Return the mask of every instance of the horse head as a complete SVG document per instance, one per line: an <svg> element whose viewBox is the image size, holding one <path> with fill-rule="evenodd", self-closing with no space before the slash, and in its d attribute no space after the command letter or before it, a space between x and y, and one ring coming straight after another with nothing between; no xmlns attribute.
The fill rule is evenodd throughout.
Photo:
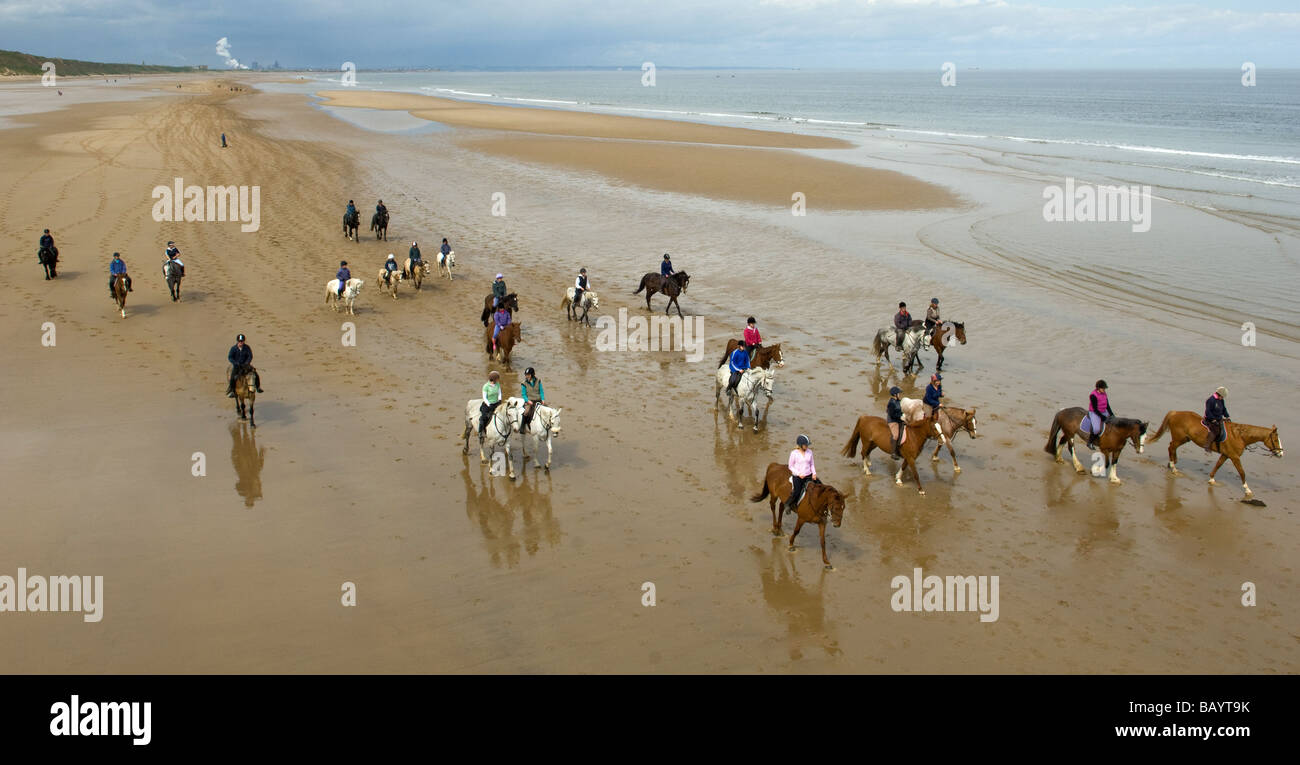
<svg viewBox="0 0 1300 765"><path fill-rule="evenodd" d="M975 407L970 409L964 410L965 416L965 421L963 424L963 429L965 429L972 438L977 438L976 419L976 411Z"/></svg>
<svg viewBox="0 0 1300 765"><path fill-rule="evenodd" d="M770 346L770 357L772 361L775 361L777 367L784 367L784 361L780 343Z"/></svg>
<svg viewBox="0 0 1300 765"><path fill-rule="evenodd" d="M684 271L681 271L674 274L672 278L676 281L683 292L686 291L690 278L688 274Z"/></svg>
<svg viewBox="0 0 1300 765"><path fill-rule="evenodd" d="M1266 446L1274 456L1279 458L1283 457L1284 453L1277 426L1273 425L1269 434L1265 437L1264 442Z"/></svg>
<svg viewBox="0 0 1300 765"><path fill-rule="evenodd" d="M762 380L760 386L764 393L771 399L772 396L774 377L774 371L770 368L760 368L763 372Z"/></svg>
<svg viewBox="0 0 1300 765"><path fill-rule="evenodd" d="M845 500L842 494L836 489L827 485L821 485L819 495L824 498L824 507L829 511L832 525L837 528L841 526L843 516L845 508Z"/></svg>
<svg viewBox="0 0 1300 765"><path fill-rule="evenodd" d="M964 322L952 322L955 332L954 338L961 343L963 346L967 341L964 329Z"/></svg>
<svg viewBox="0 0 1300 765"><path fill-rule="evenodd" d="M547 408L550 412L549 420L544 423L553 436L559 436L562 430L560 420L561 409L557 408L551 409Z"/></svg>
<svg viewBox="0 0 1300 765"><path fill-rule="evenodd" d="M1143 451L1143 444L1145 440L1145 436L1149 423L1145 421L1135 421L1137 428L1130 434L1129 439L1132 442L1137 453L1141 454Z"/></svg>

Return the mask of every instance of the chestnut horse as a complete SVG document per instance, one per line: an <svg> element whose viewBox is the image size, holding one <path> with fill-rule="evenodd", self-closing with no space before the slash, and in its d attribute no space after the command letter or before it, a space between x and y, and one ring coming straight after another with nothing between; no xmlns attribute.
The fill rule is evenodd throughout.
<svg viewBox="0 0 1300 765"><path fill-rule="evenodd" d="M958 464L952 444L953 437L959 432L965 431L972 439L977 438L976 425L976 412L974 408L964 409L950 405L943 405L939 410L936 420L944 437L936 447L931 458L932 462L938 462L940 450L946 445L953 463L954 473L959 474L962 470Z"/></svg>
<svg viewBox="0 0 1300 765"><path fill-rule="evenodd" d="M1097 450L1106 456L1105 468L1112 484L1122 483L1117 474L1117 463L1125 444L1131 441L1139 455L1143 450L1143 438L1149 424L1136 419L1114 417L1106 423L1105 429L1097 442ZM1082 475L1088 472L1078 460L1074 450L1074 439L1086 414L1082 407L1070 407L1058 411L1053 420L1045 450L1048 454L1053 454L1057 463L1064 463L1061 453L1062 446L1067 446L1076 472Z"/></svg>
<svg viewBox="0 0 1300 765"><path fill-rule="evenodd" d="M864 474L871 475L869 468L869 455L873 449L880 449L887 454L892 454L890 447L891 436L887 421L881 417L862 415L857 421L848 442L841 452L844 457L855 457L859 441L863 444L862 466ZM904 425L905 437L900 450L903 460L894 476L896 485L902 486L902 476L905 469L909 467L916 479L919 495L925 495L916 466L916 458L922 451L926 440L933 435L938 435L942 442L947 440L944 436L935 433L935 424L927 418L920 423Z"/></svg>
<svg viewBox="0 0 1300 765"><path fill-rule="evenodd" d="M429 268L428 264L422 259L417 263L413 263L412 259L409 257L405 260L402 271L403 278L408 278L412 280L414 284L414 288L419 292L424 279L428 274Z"/></svg>
<svg viewBox="0 0 1300 765"><path fill-rule="evenodd" d="M672 306L676 305L679 312L679 318L683 315L677 297L686 290L690 279L686 272L682 271L667 277L652 272L644 275L638 287L632 294L638 294L644 289L646 293L647 310L651 310L650 298L657 292L662 292L670 299L664 312L668 314Z"/></svg>
<svg viewBox="0 0 1300 765"><path fill-rule="evenodd" d="M502 328L496 339L496 348L494 353L493 342L493 327L487 327L485 333L485 350L490 357L494 356L503 363L509 366L511 351L515 344L521 342L521 324L513 323Z"/></svg>
<svg viewBox="0 0 1300 765"><path fill-rule="evenodd" d="M936 326L929 339L929 345L937 352L936 371L942 370L944 352L946 348L956 344L965 345L967 341L964 329L964 322L954 322L948 321Z"/></svg>
<svg viewBox="0 0 1300 765"><path fill-rule="evenodd" d="M126 318L125 309L127 294L125 275L119 274L113 279L112 286L113 296L119 308L120 314L122 318Z"/></svg>
<svg viewBox="0 0 1300 765"><path fill-rule="evenodd" d="M240 420L248 419L251 428L255 428L254 405L256 396L255 371L251 365L246 365L236 372L236 376L234 388L236 403L236 411Z"/></svg>
<svg viewBox="0 0 1300 765"><path fill-rule="evenodd" d="M774 361L778 367L784 367L784 362L780 342L769 346L760 345L751 355L751 367L769 368ZM726 350L718 365L720 367L726 364L734 350L743 346L743 340L732 338L728 342Z"/></svg>
<svg viewBox="0 0 1300 765"><path fill-rule="evenodd" d="M1261 442L1276 457L1281 458L1284 453L1276 425L1270 428L1225 421L1226 438L1216 446L1219 458L1209 477L1208 484L1217 485L1214 476L1217 471L1227 460L1231 460L1241 479L1246 500L1254 496L1247 484L1244 470L1240 462L1240 457L1249 446ZM1176 466L1178 447L1189 441L1203 448L1207 446L1211 435L1202 423L1202 415L1191 411L1169 411L1155 433L1148 438L1144 436L1144 443L1151 443L1159 439L1168 428L1171 442L1168 448L1169 459L1168 468L1175 475L1181 475Z"/></svg>
<svg viewBox="0 0 1300 765"><path fill-rule="evenodd" d="M796 525L790 537L788 551L795 552L794 540L804 523L816 523L819 527L822 557L826 570L833 570L825 551L825 534L828 517L833 526L840 527L845 507L844 497L839 491L827 485L809 480L805 485L804 493L794 511L797 517ZM792 491L791 472L786 464L774 462L767 467L763 486L760 493L750 498L750 502L759 502L768 498L773 521L772 535L778 537L783 534L782 523L786 503Z"/></svg>
<svg viewBox="0 0 1300 765"><path fill-rule="evenodd" d="M484 298L484 307L481 313L481 320L485 327L491 325L491 318L495 310L493 304L493 296L490 294ZM511 317L519 310L517 295L516 293L509 293L503 299L503 303Z"/></svg>

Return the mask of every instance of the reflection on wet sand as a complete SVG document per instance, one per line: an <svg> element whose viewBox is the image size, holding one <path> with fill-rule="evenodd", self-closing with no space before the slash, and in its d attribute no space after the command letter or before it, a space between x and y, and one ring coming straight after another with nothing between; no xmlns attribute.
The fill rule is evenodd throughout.
<svg viewBox="0 0 1300 765"><path fill-rule="evenodd" d="M518 567L521 548L533 557L544 544L553 548L560 542L562 534L551 504L551 479L549 474L536 470L523 473L517 483L504 478L491 476L486 465L480 465L477 487L471 473L470 459L466 457L461 475L465 491L466 516L483 536L492 567ZM515 529L516 509L522 518L522 531Z"/></svg>
<svg viewBox="0 0 1300 765"><path fill-rule="evenodd" d="M841 652L833 623L828 624L825 616L824 589L828 574L822 569L806 583L791 562L790 553L786 552L783 540L774 539L766 550L756 545L749 548L758 567L763 596L768 605L786 625L790 641L789 650L791 659L802 659L802 647L806 645L819 645L827 655L838 656Z"/></svg>
<svg viewBox="0 0 1300 765"><path fill-rule="evenodd" d="M235 487L238 494L244 498L246 507L253 507L256 501L262 498L261 472L264 465L266 449L257 447L255 432L242 422L231 423L230 430L232 438L231 461L237 476Z"/></svg>

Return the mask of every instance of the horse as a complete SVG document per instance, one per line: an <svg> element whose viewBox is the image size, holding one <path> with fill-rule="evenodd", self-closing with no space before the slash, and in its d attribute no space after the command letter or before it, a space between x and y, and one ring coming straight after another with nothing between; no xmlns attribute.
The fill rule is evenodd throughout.
<svg viewBox="0 0 1300 765"><path fill-rule="evenodd" d="M833 570L826 553L825 544L825 534L828 517L834 527L840 527L845 506L844 496L831 486L810 480L805 483L804 493L794 511L797 517L796 525L790 537L788 551L795 552L794 540L804 523L816 523L819 527L822 556L825 570ZM786 464L776 462L768 464L761 493L749 498L752 503L768 498L773 521L772 534L776 538L783 534L782 523L786 503L793 489L790 470Z"/></svg>
<svg viewBox="0 0 1300 765"><path fill-rule="evenodd" d="M182 279L181 266L173 260L169 259L162 267L164 277L170 293L173 302L179 302L181 295L180 287Z"/></svg>
<svg viewBox="0 0 1300 765"><path fill-rule="evenodd" d="M414 282L414 286L417 291L421 289L422 282L428 273L428 265L423 259L414 265L409 257L404 262L402 272L403 278L410 278Z"/></svg>
<svg viewBox="0 0 1300 765"><path fill-rule="evenodd" d="M235 372L235 383L234 388L237 414L239 420L248 419L251 428L255 428L254 405L256 396L255 375L254 368L250 365L245 365Z"/></svg>
<svg viewBox="0 0 1300 765"><path fill-rule="evenodd" d="M349 314L355 315L354 304L364 281L356 278L348 279L344 288L344 292L341 298L338 292L339 283L337 279L330 280L326 286L326 303L333 301L334 312L339 312L339 305L341 301Z"/></svg>
<svg viewBox="0 0 1300 765"><path fill-rule="evenodd" d="M359 242L359 212L350 213L345 212L343 218L343 228L346 238L354 241Z"/></svg>
<svg viewBox="0 0 1300 765"><path fill-rule="evenodd" d="M778 367L784 367L784 362L780 342L769 346L761 345L750 354L750 366L768 368L774 361ZM724 355L720 361L719 366L725 365L730 358L732 353L738 348L744 347L743 340L732 338L728 342Z"/></svg>
<svg viewBox="0 0 1300 765"><path fill-rule="evenodd" d="M1225 439L1217 445L1219 458L1209 477L1208 484L1217 485L1214 476L1217 471L1227 460L1231 460L1241 479L1246 500L1254 496L1247 484L1244 470L1240 462L1240 457L1251 445L1262 442L1273 456L1281 458L1284 453L1276 425L1265 427L1224 421ZM1160 438L1168 428L1171 442L1168 448L1169 461L1167 466L1173 475L1182 475L1176 466L1177 458L1176 453L1181 444L1191 441L1204 449L1210 440L1210 433L1202 423L1202 415L1191 411L1169 411L1154 434L1143 439L1144 444L1152 443Z"/></svg>
<svg viewBox="0 0 1300 765"><path fill-rule="evenodd" d="M480 455L481 463L485 463L489 460L483 449L485 442L490 438L489 452L494 452L498 449L504 449L508 477L513 480L515 477L509 444L510 435L516 430L521 420L521 410L513 404L521 399L505 399L497 406L485 429L484 436L480 436ZM477 431L482 399L474 399L467 402L465 425L463 436L464 443L463 454L468 454L469 436Z"/></svg>
<svg viewBox="0 0 1300 765"><path fill-rule="evenodd" d="M119 308L120 314L122 318L126 318L125 310L125 306L127 298L126 282L126 278L124 274L117 274L112 281L112 288L113 296Z"/></svg>
<svg viewBox="0 0 1300 765"><path fill-rule="evenodd" d="M389 215L387 212L381 213L378 211L372 215L370 230L375 231L377 240L386 241L386 236L389 219Z"/></svg>
<svg viewBox="0 0 1300 765"><path fill-rule="evenodd" d="M948 404L941 407L936 418L937 424L943 437L937 445L931 458L931 462L938 462L940 449L946 446L953 463L954 474L960 474L961 470L952 445L952 440L957 433L964 431L973 439L978 437L976 426L976 408L965 409Z"/></svg>
<svg viewBox="0 0 1300 765"><path fill-rule="evenodd" d="M484 307L480 317L484 326L489 326L491 322L491 318L495 310L493 303L493 295L488 295L484 301ZM519 310L517 295L516 293L509 293L502 299L502 303L511 317Z"/></svg>
<svg viewBox="0 0 1300 765"><path fill-rule="evenodd" d="M1097 448L1106 458L1105 467L1111 484L1121 484L1117 474L1117 464L1125 443L1131 441L1139 455L1143 450L1143 440L1149 423L1134 419L1114 417L1106 423L1103 432L1097 441ZM1055 456L1056 463L1064 463L1061 453L1062 447L1067 445L1075 469L1078 474L1084 475L1088 472L1078 460L1074 450L1074 439L1086 414L1082 407L1070 407L1058 411L1054 417L1044 451Z"/></svg>
<svg viewBox="0 0 1300 765"><path fill-rule="evenodd" d="M385 269L381 269L378 273L377 282L381 291L390 293L393 299L397 300L397 285L401 281L402 277L400 270L389 272Z"/></svg>
<svg viewBox="0 0 1300 765"><path fill-rule="evenodd" d="M440 273L445 273L449 281L453 280L452 271L456 264L454 250L450 250L445 257L439 250L438 257L438 262Z"/></svg>
<svg viewBox="0 0 1300 765"><path fill-rule="evenodd" d="M728 390L727 414L729 419L737 421L738 428L743 428L744 407L748 404L753 420L753 431L757 432L760 418L757 412L756 405L757 395L760 389L766 394L768 399L763 416L765 418L772 396L773 379L775 370L758 367L753 367L743 373L734 394ZM730 368L725 366L719 368L715 376L715 409L720 400L720 393L730 382ZM732 414L733 402L738 402L736 414Z"/></svg>
<svg viewBox="0 0 1300 765"><path fill-rule="evenodd" d="M936 326L934 331L929 336L928 345L937 352L936 371L942 370L944 352L947 347L959 343L964 346L967 341L964 328L964 322L944 322L943 324Z"/></svg>
<svg viewBox="0 0 1300 765"><path fill-rule="evenodd" d="M859 441L863 443L862 465L864 474L871 475L869 468L869 456L872 450L877 448L891 455L890 446L891 434L886 420L880 417L865 415L859 417L848 441L840 453L851 458L855 456ZM922 452L926 439L936 434L941 441L946 440L942 433L936 433L934 424L926 420L916 424L904 423L900 430L902 461L894 476L896 485L901 487L903 471L909 467L917 482L919 495L925 495L916 466L916 458Z"/></svg>
<svg viewBox="0 0 1300 765"><path fill-rule="evenodd" d="M496 349L493 348L493 326L486 327L485 337L486 351L489 357L494 357L509 367L511 350L522 339L521 325L517 323L513 323L503 327L496 339Z"/></svg>
<svg viewBox="0 0 1300 765"><path fill-rule="evenodd" d="M43 266L46 280L57 278L57 270L58 252L57 247L52 247L48 248L42 247L38 249L38 262Z"/></svg>
<svg viewBox="0 0 1300 765"><path fill-rule="evenodd" d="M647 310L651 310L650 298L657 292L662 292L670 299L664 313L668 314L673 305L677 306L680 318L684 318L677 297L686 290L690 277L683 271L667 277L652 272L644 275L639 286L632 294L639 294L642 290L646 290L646 298Z"/></svg>
<svg viewBox="0 0 1300 765"><path fill-rule="evenodd" d="M522 413L525 403L523 399L513 396L510 401L517 402L521 412L519 433L524 464L530 459L526 446L530 439L535 443L534 456L539 454L543 442L547 450L547 458L543 468L545 472L549 472L553 453L552 440L561 434L560 416L563 409L551 407L541 403L536 404L533 410L533 415L529 423L529 428L526 432L522 430Z"/></svg>
<svg viewBox="0 0 1300 765"><path fill-rule="evenodd" d="M573 302L576 288L571 286L567 288L565 297L562 301L561 307L566 309L566 319L575 320L592 327L592 323L588 316L590 308L599 308L598 297L595 291L589 290L584 291L581 307ZM577 315L580 307L582 316Z"/></svg>
<svg viewBox="0 0 1300 765"><path fill-rule="evenodd" d="M903 364L903 374L911 374L914 363L918 371L923 365L919 358L918 353L923 344L924 329L922 322L914 321L904 334L903 348L901 360ZM892 364L889 354L890 349L895 346L897 337L895 327L886 327L878 330L873 340L872 348L877 367L883 355L886 362Z"/></svg>

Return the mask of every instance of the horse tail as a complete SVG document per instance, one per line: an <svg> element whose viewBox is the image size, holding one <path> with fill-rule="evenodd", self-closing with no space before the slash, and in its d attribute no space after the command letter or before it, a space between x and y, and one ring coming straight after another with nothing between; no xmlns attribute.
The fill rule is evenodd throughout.
<svg viewBox="0 0 1300 765"><path fill-rule="evenodd" d="M1043 450L1050 454L1056 454L1056 445L1059 432L1061 428L1060 419L1059 411L1057 415L1054 419L1049 434L1049 438Z"/></svg>
<svg viewBox="0 0 1300 765"><path fill-rule="evenodd" d="M763 483L762 492L750 498L750 502L759 502L768 497L769 495L769 489L767 481L765 476Z"/></svg>
<svg viewBox="0 0 1300 765"><path fill-rule="evenodd" d="M567 308L571 301L567 295L562 299L561 305L560 303L560 308Z"/></svg>
<svg viewBox="0 0 1300 765"><path fill-rule="evenodd" d="M639 294L642 290L646 288L646 283L650 275L645 275L642 279L638 288L631 294Z"/></svg>
<svg viewBox="0 0 1300 765"><path fill-rule="evenodd" d="M727 363L730 354L724 350L724 354L718 364L719 368Z"/></svg>
<svg viewBox="0 0 1300 765"><path fill-rule="evenodd" d="M884 353L885 347L881 341L881 334L877 332L873 340L872 348L874 355L878 358Z"/></svg>
<svg viewBox="0 0 1300 765"><path fill-rule="evenodd" d="M1170 419L1174 412L1170 411L1165 416L1156 432L1152 435L1146 437L1144 443L1151 443L1159 439L1165 432L1170 423Z"/></svg>
<svg viewBox="0 0 1300 765"><path fill-rule="evenodd" d="M860 438L859 429L855 423L854 428L849 440L841 452L843 456L850 457L855 457Z"/></svg>

